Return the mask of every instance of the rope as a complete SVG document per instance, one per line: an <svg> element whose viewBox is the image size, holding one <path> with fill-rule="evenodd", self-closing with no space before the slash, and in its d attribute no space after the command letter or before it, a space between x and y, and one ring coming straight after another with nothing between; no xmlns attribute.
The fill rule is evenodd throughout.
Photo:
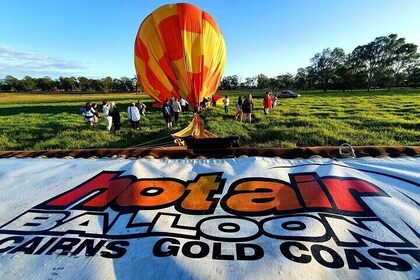
<svg viewBox="0 0 420 280"><path fill-rule="evenodd" d="M139 147L147 147L151 148L156 147L167 146L172 145L176 146L173 144L176 144L172 141L167 141L169 142L163 142L150 145L144 146L136 146Z"/></svg>
<svg viewBox="0 0 420 280"><path fill-rule="evenodd" d="M164 139L171 138L173 137L170 134L169 136L165 136L157 139L152 140L139 144L129 147L130 148L142 147L143 145L143 147L147 145L152 146L157 145L157 146L160 144L148 145L150 144ZM169 142L164 142L167 143Z"/></svg>

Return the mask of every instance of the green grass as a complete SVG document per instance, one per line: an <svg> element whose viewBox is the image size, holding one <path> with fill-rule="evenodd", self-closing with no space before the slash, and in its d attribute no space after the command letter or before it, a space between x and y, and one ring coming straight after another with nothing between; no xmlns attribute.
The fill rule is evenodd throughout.
<svg viewBox="0 0 420 280"><path fill-rule="evenodd" d="M420 90L406 90L342 93L302 92L302 97L295 99L279 99L277 107L267 116L263 115L262 100L263 91L245 91L218 92L222 95L228 94L231 99L230 113L226 115L222 107L210 108L203 116L207 129L221 137L236 135L240 136L242 146L275 147L285 147L339 145L346 142L356 146L363 145L420 145ZM171 132L167 130L159 109L152 108L153 101L144 95L125 94L0 94L0 150L28 150L129 147L145 143L151 143L146 146L172 145ZM94 128L87 128L78 109L88 100L101 104L105 98L116 102L122 115L123 127L120 131L105 131L105 123L102 118ZM245 95L252 92L254 98L255 108L252 124L243 123L233 120L234 105L239 94ZM125 113L128 103L140 99L148 105L147 116L141 119L141 129L135 132L130 128ZM185 127L191 119L191 114L182 114L177 129Z"/></svg>

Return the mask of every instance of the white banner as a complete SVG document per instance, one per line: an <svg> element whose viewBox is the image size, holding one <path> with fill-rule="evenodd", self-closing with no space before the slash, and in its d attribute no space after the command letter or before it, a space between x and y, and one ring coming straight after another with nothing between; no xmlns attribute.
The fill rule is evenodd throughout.
<svg viewBox="0 0 420 280"><path fill-rule="evenodd" d="M139 160L85 159L0 159L0 279L120 279L260 279L367 279L414 279L420 277L420 171L420 158L369 158L338 160L325 159L285 160L274 158L251 157L230 159L188 160L145 159Z"/></svg>

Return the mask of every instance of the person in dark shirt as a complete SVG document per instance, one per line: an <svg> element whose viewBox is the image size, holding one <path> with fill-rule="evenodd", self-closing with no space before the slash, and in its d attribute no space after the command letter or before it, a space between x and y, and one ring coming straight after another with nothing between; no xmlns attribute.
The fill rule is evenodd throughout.
<svg viewBox="0 0 420 280"><path fill-rule="evenodd" d="M121 125L120 126L120 122L121 116L120 118L120 113L115 103L116 102L111 101L110 104L110 111L109 115L112 117L112 121L115 130L119 130Z"/></svg>
<svg viewBox="0 0 420 280"><path fill-rule="evenodd" d="M250 95L248 95L244 101L242 105L242 110L245 118L245 122L247 122L251 123L251 117L254 105L253 103L252 96Z"/></svg>
<svg viewBox="0 0 420 280"><path fill-rule="evenodd" d="M165 99L165 103L163 104L162 109L163 117L165 121L167 124L167 128L170 130L172 130L172 125L174 114L173 109L169 101L169 99Z"/></svg>

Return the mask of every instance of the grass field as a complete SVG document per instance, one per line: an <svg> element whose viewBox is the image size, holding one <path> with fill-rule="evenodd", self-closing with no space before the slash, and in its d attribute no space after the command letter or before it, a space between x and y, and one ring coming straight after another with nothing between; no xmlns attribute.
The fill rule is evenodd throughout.
<svg viewBox="0 0 420 280"><path fill-rule="evenodd" d="M281 147L339 145L346 142L356 146L363 145L420 145L420 90L405 90L366 92L339 93L302 92L302 97L295 99L280 99L276 108L267 116L263 115L262 99L263 91L250 91L254 95L255 113L251 124L234 121L234 105L239 94L244 95L250 92L218 92L222 95L228 94L231 100L230 113L226 115L222 107L210 108L203 116L207 128L220 137L235 135L241 136L241 146ZM0 150L27 150L128 147L138 145L149 146L172 145L171 132L167 130L159 109L152 108L153 101L144 95L129 94L12 94L0 93ZM105 121L100 118L99 122L93 129L87 128L78 108L88 100L101 104L103 99L115 101L122 115L123 128L119 131L105 131ZM130 127L125 114L128 103L140 99L148 105L147 116L140 119L141 129L134 132ZM175 130L185 127L191 119L191 113L181 115L180 121Z"/></svg>

